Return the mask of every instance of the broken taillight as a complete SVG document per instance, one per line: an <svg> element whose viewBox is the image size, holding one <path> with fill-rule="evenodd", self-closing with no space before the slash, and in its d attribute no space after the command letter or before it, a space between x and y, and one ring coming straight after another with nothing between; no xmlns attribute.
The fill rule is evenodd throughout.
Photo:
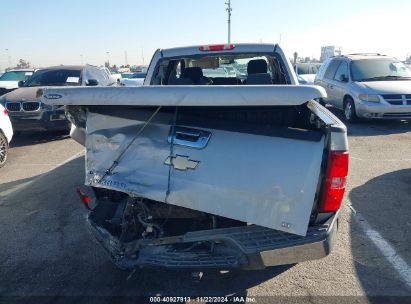
<svg viewBox="0 0 411 304"><path fill-rule="evenodd" d="M199 47L199 50L204 52L205 51L218 51L227 50L231 50L235 48L235 45L233 44L220 44L218 45L211 45L203 46Z"/></svg>
<svg viewBox="0 0 411 304"><path fill-rule="evenodd" d="M345 190L348 171L349 155L348 151L331 151L328 158L328 162L327 166L324 186L322 196L319 205L319 212L332 212L336 211L340 208L342 200Z"/></svg>
<svg viewBox="0 0 411 304"><path fill-rule="evenodd" d="M90 199L88 195L80 189L78 187L77 192L84 206L89 210L91 210L90 205L89 205L91 200Z"/></svg>

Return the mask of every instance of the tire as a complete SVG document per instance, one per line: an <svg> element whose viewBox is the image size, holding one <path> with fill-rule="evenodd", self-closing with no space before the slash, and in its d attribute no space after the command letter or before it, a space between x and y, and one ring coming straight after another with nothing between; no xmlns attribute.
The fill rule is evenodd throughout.
<svg viewBox="0 0 411 304"><path fill-rule="evenodd" d="M7 160L8 151L8 147L9 148L7 139L3 133L1 131L0 133L0 168L4 166Z"/></svg>
<svg viewBox="0 0 411 304"><path fill-rule="evenodd" d="M355 105L353 100L351 97L347 97L344 102L344 117L346 122L350 123L354 123L359 120L358 119L355 108Z"/></svg>

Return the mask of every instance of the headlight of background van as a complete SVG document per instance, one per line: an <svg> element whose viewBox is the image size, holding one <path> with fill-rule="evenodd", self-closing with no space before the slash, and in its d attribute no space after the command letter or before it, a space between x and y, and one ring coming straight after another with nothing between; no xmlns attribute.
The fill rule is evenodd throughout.
<svg viewBox="0 0 411 304"><path fill-rule="evenodd" d="M371 94L360 94L359 93L358 98L363 101L373 102L377 103L380 102L380 98L379 95Z"/></svg>

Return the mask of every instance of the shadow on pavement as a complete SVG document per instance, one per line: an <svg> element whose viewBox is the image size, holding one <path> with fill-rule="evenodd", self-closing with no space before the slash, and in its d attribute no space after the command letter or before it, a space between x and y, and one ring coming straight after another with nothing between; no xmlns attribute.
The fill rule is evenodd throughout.
<svg viewBox="0 0 411 304"><path fill-rule="evenodd" d="M6 192L10 189L12 189L17 186L21 185L25 185L29 183L39 176L34 176L32 177L26 178L15 181L14 181L3 183L0 182L0 202L2 198L2 196L1 192L6 191ZM0 170L3 170L3 168L7 168L7 163L6 166L1 169Z"/></svg>
<svg viewBox="0 0 411 304"><path fill-rule="evenodd" d="M347 126L348 136L376 136L394 134L399 134L404 133L411 132L411 121L391 120L367 120L363 119L353 124L349 124L345 121L344 116L342 111L332 106L327 105L327 109L331 111L335 115Z"/></svg>
<svg viewBox="0 0 411 304"><path fill-rule="evenodd" d="M19 133L14 135L10 145L11 148L26 146L37 144L40 144L48 142L62 140L66 139L70 137L68 131L64 130L65 131L45 131L29 132L25 132Z"/></svg>
<svg viewBox="0 0 411 304"><path fill-rule="evenodd" d="M61 166L38 178L20 190L9 195L0 205L0 270L0 295L9 296L137 296L172 295L176 296L233 295L246 296L248 289L272 278L288 270L293 265L271 268L261 271L232 271L222 274L215 272L205 272L203 279L198 283L192 280L190 271L167 271L148 269L138 270L129 278L130 273L117 269L100 246L94 242L86 227L86 210L81 204L75 190L84 183L84 157L80 157ZM110 298L101 298L98 303L110 302Z"/></svg>
<svg viewBox="0 0 411 304"><path fill-rule="evenodd" d="M411 296L411 289L402 282L398 274L382 252L366 234L365 230L369 227L379 233L373 235L374 239L386 241L393 247L396 252L407 264L411 266L411 168L389 173L379 176L352 190L349 195L350 200L357 213L351 216L351 245L358 276L367 295L394 295L399 296L404 295Z"/></svg>

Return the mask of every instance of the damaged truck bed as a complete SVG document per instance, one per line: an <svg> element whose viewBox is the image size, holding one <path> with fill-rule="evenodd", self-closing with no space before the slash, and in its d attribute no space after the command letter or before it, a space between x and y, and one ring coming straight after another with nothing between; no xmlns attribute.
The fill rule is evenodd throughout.
<svg viewBox="0 0 411 304"><path fill-rule="evenodd" d="M246 52L239 47L237 51L223 49L221 54L213 53L214 59L206 62L186 54L176 58L174 48L168 59L166 50L161 51L162 57L151 62L144 86L133 88L52 88L43 91L43 102L52 105L65 105L68 118L72 124L72 137L86 146L86 169L85 184L93 189L95 199L87 206L91 209L88 219L93 235L109 253L118 266L125 269L140 266L159 266L171 268L229 268L258 269L267 266L293 263L324 257L330 252L337 227L338 213L344 191L348 165L346 130L341 122L313 99L324 97L324 90L313 86L300 86L295 84L295 77L280 49ZM183 78L193 72L191 65L209 67L230 54L231 62L249 57L261 62L263 55L271 66L273 80L276 68L281 68L284 83L273 85L212 85L221 80L205 77L202 86L189 83ZM171 82L169 73L176 73L178 68L175 60L184 68L178 79L185 82L180 84L165 83L164 78ZM87 195L81 191L83 199Z"/></svg>

